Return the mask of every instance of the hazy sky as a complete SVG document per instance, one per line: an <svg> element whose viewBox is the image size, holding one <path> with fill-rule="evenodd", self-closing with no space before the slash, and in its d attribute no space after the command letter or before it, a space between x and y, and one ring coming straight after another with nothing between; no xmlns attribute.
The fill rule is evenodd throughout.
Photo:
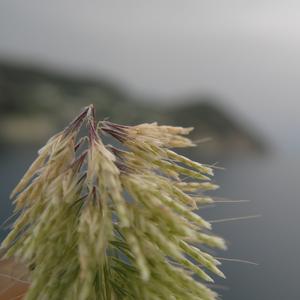
<svg viewBox="0 0 300 300"><path fill-rule="evenodd" d="M235 0L215 1L140 0L100 1L53 0L49 1L31 0L0 0L0 57L23 60L27 62L33 62L73 72L83 71L84 73L105 76L117 81L136 94L144 94L150 96L161 96L170 102L184 94L210 93L216 95L224 104L240 113L241 118L255 125L257 129L294 149L300 150L297 134L300 128L299 114L300 110L300 1Z"/></svg>

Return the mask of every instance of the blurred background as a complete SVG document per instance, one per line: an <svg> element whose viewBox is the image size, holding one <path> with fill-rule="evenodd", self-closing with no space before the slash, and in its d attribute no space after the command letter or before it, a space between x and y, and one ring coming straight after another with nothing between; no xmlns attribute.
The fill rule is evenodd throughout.
<svg viewBox="0 0 300 300"><path fill-rule="evenodd" d="M11 213L10 192L48 138L64 126L87 104L94 103L97 109L97 116L126 124L155 121L173 125L194 126L193 139L204 141L187 155L206 163L216 163L226 169L217 171L216 181L223 187L216 194L231 199L249 199L248 203L220 204L213 208L204 209L200 212L210 220L261 214L259 219L215 223L214 230L226 238L230 246L229 251L217 254L222 257L249 260L260 264L256 266L234 262L224 261L223 269L227 276L226 280L217 280L216 289L224 300L299 299L299 283L298 285L300 242L299 236L300 216L299 188L300 74L300 1L271 1L263 0L241 1L190 0L140 1L136 0L118 1L76 0L28 1L0 0L0 193L1 199L0 220L1 224ZM1 228L1 240L7 232Z"/></svg>

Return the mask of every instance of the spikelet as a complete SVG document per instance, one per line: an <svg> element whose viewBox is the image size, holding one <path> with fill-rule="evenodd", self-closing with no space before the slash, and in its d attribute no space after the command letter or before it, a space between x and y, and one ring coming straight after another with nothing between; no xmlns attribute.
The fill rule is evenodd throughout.
<svg viewBox="0 0 300 300"><path fill-rule="evenodd" d="M206 286L205 282L213 282L212 274L223 277L219 261L205 251L206 247L226 249L225 241L211 232L211 224L194 211L200 205L213 202L212 198L205 195L205 191L216 189L218 186L211 182L212 167L195 162L177 153L172 149L195 146L186 136L193 128L160 126L156 123L126 126L105 121L96 126L94 107L89 106L64 130L50 139L12 193L18 217L12 226L11 231L2 244L7 257L14 256L26 264L30 274L30 287L26 295L25 300L63 299L70 300L132 300L140 299L191 300L217 300L217 294ZM123 149L105 145L100 137L102 133L109 134L123 144ZM82 123L88 124L88 137L77 137ZM87 139L87 148L80 151L82 142Z"/></svg>

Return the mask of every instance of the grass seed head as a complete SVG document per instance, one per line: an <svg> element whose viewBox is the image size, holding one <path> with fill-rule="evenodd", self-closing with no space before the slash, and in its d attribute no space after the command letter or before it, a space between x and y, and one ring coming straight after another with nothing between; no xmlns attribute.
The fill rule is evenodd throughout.
<svg viewBox="0 0 300 300"><path fill-rule="evenodd" d="M94 300L177 299L188 300L192 299L213 300L218 297L204 282L214 282L208 271L224 278L218 261L204 250L201 246L225 249L224 240L211 233L211 224L193 211L199 205L211 203L212 199L205 195L205 191L218 188L210 179L214 172L210 167L193 161L175 152L170 148L192 147L194 143L186 136L193 128L161 126L156 123L127 126L104 121L97 129L93 106L87 106L63 131L52 137L44 147L39 151L38 156L12 193L18 216L10 232L2 244L7 256L14 256L25 263L29 269L31 285L24 299L29 300L51 299ZM123 144L124 150L105 145L100 137L102 133L109 134ZM84 122L88 126L88 137L78 138L79 129ZM82 149L85 140L89 140L86 149Z"/></svg>

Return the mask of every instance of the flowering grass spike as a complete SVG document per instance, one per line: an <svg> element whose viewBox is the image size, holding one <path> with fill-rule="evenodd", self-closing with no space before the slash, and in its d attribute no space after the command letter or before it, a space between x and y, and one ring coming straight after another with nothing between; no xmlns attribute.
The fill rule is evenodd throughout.
<svg viewBox="0 0 300 300"><path fill-rule="evenodd" d="M203 193L218 187L210 181L213 171L211 167L198 163L176 153L171 149L195 146L186 136L193 128L160 126L156 123L126 126L105 121L96 123L93 105L85 108L81 113L67 128L50 139L40 151L38 156L12 193L17 217L10 232L2 244L6 257L14 257L27 266L30 286L25 296L25 300L117 300L121 299L128 300L212 300L218 297L205 283L214 281L210 274L225 277L219 268L220 262L207 252L208 247L226 249L223 239L211 234L211 224L193 211L199 207L214 200ZM116 139L116 146L105 145L102 138L106 134ZM88 128L88 136L82 138L79 131L84 123Z"/></svg>

